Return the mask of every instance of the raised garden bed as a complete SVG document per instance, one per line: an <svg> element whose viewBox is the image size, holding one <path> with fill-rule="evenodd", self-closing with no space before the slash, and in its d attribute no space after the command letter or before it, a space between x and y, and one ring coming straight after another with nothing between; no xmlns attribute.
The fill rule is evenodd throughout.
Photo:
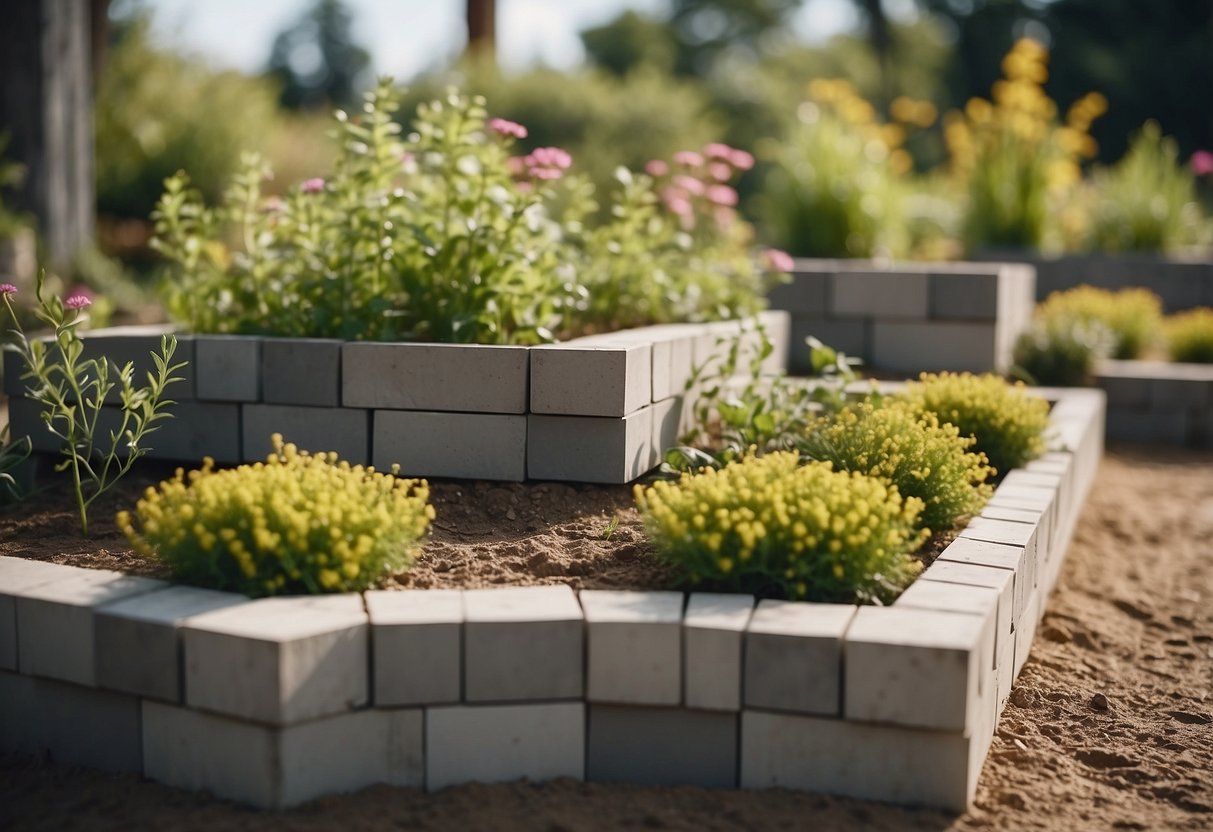
<svg viewBox="0 0 1213 832"><path fill-rule="evenodd" d="M207 454L221 464L261 460L270 450L270 435L277 431L302 447L325 447L353 463L372 464L383 470L398 462L406 475L516 481L535 479L606 483L628 483L659 464L661 451L673 444L691 411L684 389L694 367L708 364L742 330L742 354L754 354L760 343L755 326L759 323L776 348L766 361L771 370L786 367L789 331L787 313L767 312L750 321L654 326L536 347L357 342L236 336L178 336L178 359L188 361L183 381L169 387L174 417L153 436L152 458L196 462ZM163 327L132 327L96 331L85 336L86 356L105 355L120 365L132 360L138 379L151 367L149 352L158 349ZM37 403L23 396L19 356L9 353L5 374L13 436L30 435L36 451L57 452L56 440L42 425Z"/></svg>
<svg viewBox="0 0 1213 832"><path fill-rule="evenodd" d="M1102 361L1096 369L1095 384L1107 394L1107 432L1109 439L1144 442L1157 442L1192 447L1213 448L1213 365L1151 361L1110 361Z"/></svg>
<svg viewBox="0 0 1213 832"><path fill-rule="evenodd" d="M877 261L796 259L790 282L772 289L769 296L772 307L791 313L791 371L802 372L812 368L804 338L809 335L864 361L869 367L897 373L929 371L1005 372L1010 366L1012 349L1018 335L1029 325L1034 303L1034 278L1031 266L1003 263L890 263Z"/></svg>
<svg viewBox="0 0 1213 832"><path fill-rule="evenodd" d="M115 573L3 558L0 570L0 748L47 752L66 762L123 771L261 806L290 806L321 794L381 782L441 787L455 782L557 777L756 788L776 785L960 809L970 801L1001 707L1024 660L1101 456L1104 396L1098 391L1052 391L1052 452L1007 476L989 505L895 605L889 608L755 601L747 596L593 591L550 587L249 600Z"/></svg>
<svg viewBox="0 0 1213 832"><path fill-rule="evenodd" d="M1162 299L1165 313L1174 313L1201 306L1213 306L1213 261L1206 257L1181 258L1142 253L1138 254L1087 254L1052 257L1016 256L1009 258L1032 265L1036 272L1036 300L1042 301L1054 292L1067 290L1085 284L1111 290L1140 286L1149 289Z"/></svg>

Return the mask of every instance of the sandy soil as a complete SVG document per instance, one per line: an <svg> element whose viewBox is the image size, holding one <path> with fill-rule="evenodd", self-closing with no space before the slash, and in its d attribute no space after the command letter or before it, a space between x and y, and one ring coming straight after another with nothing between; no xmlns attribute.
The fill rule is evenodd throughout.
<svg viewBox="0 0 1213 832"><path fill-rule="evenodd" d="M25 756L0 756L0 830L194 829L323 830L588 830L607 829L732 830L801 829L840 830L1213 829L1213 454L1121 446L1108 454L1082 518L1070 554L1029 660L1004 713L971 812L958 816L785 791L750 792L555 783L463 786L428 795L415 790L375 787L354 795L330 797L281 815L255 812L130 777L75 770ZM516 582L518 573L551 572L550 578L586 586L648 583L652 565L625 489L556 486L529 505L527 488L446 482L435 490L442 519L430 547L409 580L420 586L440 574L473 569L448 553L481 533L486 552L491 526L509 530L494 566L472 582ZM42 514L0 513L0 552L72 562L87 551L90 564L139 568L107 519L123 496L98 506L97 538L85 545L73 532L69 503L49 493L37 502ZM498 516L482 529L451 507L470 499Z"/></svg>

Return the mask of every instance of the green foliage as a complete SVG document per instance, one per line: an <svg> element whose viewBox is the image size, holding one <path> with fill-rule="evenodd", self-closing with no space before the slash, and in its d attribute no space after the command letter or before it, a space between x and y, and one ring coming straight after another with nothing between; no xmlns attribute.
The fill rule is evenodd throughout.
<svg viewBox="0 0 1213 832"><path fill-rule="evenodd" d="M803 458L831 462L836 470L857 472L888 480L902 495L922 500L923 508L918 521L930 531L952 530L961 519L979 512L993 491L986 481L993 475L984 454L969 451L976 441L970 436L962 436L955 425L940 422L935 414L914 408L899 400L889 400L883 407L864 402L829 417L820 418L808 427L797 445Z"/></svg>
<svg viewBox="0 0 1213 832"><path fill-rule="evenodd" d="M780 452L732 462L720 470L711 469L634 489L636 501L660 557L692 584L762 595L816 601L866 602L891 600L919 572L920 564L909 556L927 537L917 526L922 503L914 497L904 498L886 481L861 474L833 471L827 462L802 463L795 452Z"/></svg>
<svg viewBox="0 0 1213 832"><path fill-rule="evenodd" d="M1066 387L1089 385L1093 380L1095 364L1099 359L1108 357L1116 339L1107 327L1099 321L1081 321L1055 317L1047 319L1038 319L1019 336L1014 347L1015 375L1030 384L1037 385Z"/></svg>
<svg viewBox="0 0 1213 832"><path fill-rule="evenodd" d="M14 441L10 441L10 425L6 424L0 430L0 507L21 501L26 496L23 487L17 480L14 472L27 460L32 452L32 444L29 437L21 437Z"/></svg>
<svg viewBox="0 0 1213 832"><path fill-rule="evenodd" d="M1180 362L1205 363L1213 363L1213 309L1206 307L1199 307L1169 317L1165 322L1166 336L1172 360Z"/></svg>
<svg viewBox="0 0 1213 832"><path fill-rule="evenodd" d="M1201 215L1192 171L1180 162L1178 145L1172 137L1164 137L1157 122L1151 121L1146 123L1132 140L1127 154L1111 168L1094 172L1091 181L1091 209L1093 214L1090 245L1097 250L1110 252L1131 251L1173 252L1206 241L1209 233L1209 221Z"/></svg>
<svg viewBox="0 0 1213 832"><path fill-rule="evenodd" d="M139 501L134 514L119 512L116 522L139 553L161 559L169 565L176 580L213 589L240 592L251 596L360 591L411 564L416 544L434 517L427 482L403 479L338 460L336 453L309 454L273 435L274 450L263 463L216 471L208 457L201 468L186 475L183 470Z"/></svg>
<svg viewBox="0 0 1213 832"><path fill-rule="evenodd" d="M903 396L913 407L936 414L939 420L956 426L962 436L972 436L976 440L972 451L984 454L996 474L1003 474L1040 455L1045 449L1044 432L1048 424L1049 405L1044 399L1028 395L1021 383L1011 384L993 374L945 373L938 374L922 373L918 382L908 385Z"/></svg>
<svg viewBox="0 0 1213 832"><path fill-rule="evenodd" d="M148 19L142 16L113 27L118 36L108 52L105 67L98 80L97 99L94 109L97 206L101 213L145 220L163 189L165 179L184 167L189 169L194 184L208 201L219 199L227 181L239 165L243 149L260 149L276 129L275 93L271 83L232 72L213 72L201 60L155 49L149 44Z"/></svg>
<svg viewBox="0 0 1213 832"><path fill-rule="evenodd" d="M172 375L186 363L171 364L177 341L172 335L163 337L159 353L150 353L157 371L148 373L146 386L135 387L131 362L118 369L108 358L83 359L84 346L78 330L86 320L82 310L92 302L79 295L62 300L56 296L44 296L44 276L38 277L36 317L54 330L53 340L28 339L17 319L12 299L16 289L0 285L0 295L13 320L16 343L5 346L19 353L25 369L20 378L31 386L27 395L42 407L42 418L50 433L62 440L65 459L55 470L71 470L82 532L88 535L88 506L127 473L135 461L150 450L142 440L159 427L158 422L170 417L168 407L174 403L165 397L166 386L181 379ZM110 429L107 442L100 437L104 401L116 387L120 397L116 429Z"/></svg>
<svg viewBox="0 0 1213 832"><path fill-rule="evenodd" d="M1132 288L1115 291L1097 288L1084 284L1069 290L1051 293L1036 309L1036 318L1045 325L1061 329L1100 324L1110 332L1112 337L1109 355L1117 359L1133 359L1141 357L1146 350L1159 340L1162 322L1162 304L1158 296L1144 288Z"/></svg>
<svg viewBox="0 0 1213 832"><path fill-rule="evenodd" d="M351 34L352 18L349 10L341 0L315 0L299 19L278 34L274 40L269 61L269 72L281 85L280 104L287 109L301 109L334 106L348 106L356 102L358 94L370 78L370 54L354 42Z"/></svg>
<svg viewBox="0 0 1213 832"><path fill-rule="evenodd" d="M24 181L26 173L25 166L4 157L12 136L7 132L0 132L0 197L5 190L19 188ZM0 238L11 236L29 225L29 218L23 214L5 207L3 199L0 198Z"/></svg>

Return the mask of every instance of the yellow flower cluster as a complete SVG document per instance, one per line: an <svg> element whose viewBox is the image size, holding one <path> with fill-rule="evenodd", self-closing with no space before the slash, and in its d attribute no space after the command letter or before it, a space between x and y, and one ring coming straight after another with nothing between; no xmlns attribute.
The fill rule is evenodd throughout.
<svg viewBox="0 0 1213 832"><path fill-rule="evenodd" d="M975 437L974 451L983 452L996 472L1004 473L1040 455L1045 450L1044 432L1048 424L1049 405L1044 399L1029 395L1021 382L1011 384L994 374L946 373L939 374L922 373L918 382L909 384L903 396L911 406L936 414L939 420L957 426L961 435Z"/></svg>
<svg viewBox="0 0 1213 832"><path fill-rule="evenodd" d="M338 459L335 453L310 454L284 443L280 434L273 434L274 451L264 462L215 471L213 460L206 458L201 469L187 473L178 468L174 478L146 491L133 513L119 512L116 522L138 552L167 561L176 579L188 583L244 593L252 596L364 590L384 575L401 570L411 564L415 543L425 534L434 514L426 481L404 480Z"/></svg>
<svg viewBox="0 0 1213 832"><path fill-rule="evenodd" d="M924 541L927 533L917 528L922 501L904 497L886 481L859 473L835 472L827 461L802 464L797 452L780 452L733 462L721 469L683 475L679 482L665 481L635 488L635 499L660 556L694 584L809 600L888 600L908 584L921 568L909 554Z"/></svg>
<svg viewBox="0 0 1213 832"><path fill-rule="evenodd" d="M827 112L835 115L844 124L851 128L864 144L865 154L875 161L887 160L890 170L895 174L906 174L912 167L912 158L902 147L906 137L905 128L899 124L881 122L874 107L860 95L851 83L844 79L830 78L817 78L808 83L809 100ZM902 122L927 127L934 118L934 107L928 102L917 102L907 98L900 98L899 111L915 116L907 119L893 116ZM926 125L918 125L929 111L931 115Z"/></svg>
<svg viewBox="0 0 1213 832"><path fill-rule="evenodd" d="M1043 325L1059 328L1071 328L1099 323L1113 334L1112 357L1119 359L1133 359L1141 357L1144 351L1160 338L1162 323L1162 303L1158 296L1144 288L1132 288L1113 292L1083 284L1067 291L1051 293L1037 308L1036 317Z"/></svg>
<svg viewBox="0 0 1213 832"><path fill-rule="evenodd" d="M969 452L976 440L961 434L955 425L940 422L935 413L925 412L893 398L880 407L865 401L832 417L823 417L809 427L798 446L802 454L812 459L830 461L838 470L855 471L888 480L903 495L920 499L925 506L919 520L928 530L941 531L952 529L961 518L978 513L993 492L987 481L993 474L984 454Z"/></svg>
<svg viewBox="0 0 1213 832"><path fill-rule="evenodd" d="M1166 334L1171 356L1174 361L1213 364L1213 308L1199 307L1172 316L1166 320Z"/></svg>

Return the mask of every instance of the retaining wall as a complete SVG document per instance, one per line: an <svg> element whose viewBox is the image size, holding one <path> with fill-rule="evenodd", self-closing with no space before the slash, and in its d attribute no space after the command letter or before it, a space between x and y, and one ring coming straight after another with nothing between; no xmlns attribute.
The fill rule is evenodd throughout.
<svg viewBox="0 0 1213 832"><path fill-rule="evenodd" d="M334 450L351 463L371 464L385 470L397 462L406 475L504 480L540 479L606 483L627 483L655 467L689 421L694 392L684 392L693 368L717 362L739 335L743 363L760 349L755 320L646 327L537 347L354 342L238 336L179 335L175 360L189 362L166 392L176 403L172 417L147 438L151 457L197 463L207 454L223 465L265 459L274 431L305 449ZM132 361L139 384L153 368L149 353L158 350L164 327L121 327L86 334L85 358L106 356L119 366ZM30 435L35 451L58 452L60 441L45 428L37 402L27 396L19 356L7 353L4 377L13 436ZM786 367L789 319L785 312L765 312L756 319L776 349L764 362L770 373ZM100 420L101 436L118 427L117 390Z"/></svg>
<svg viewBox="0 0 1213 832"><path fill-rule="evenodd" d="M1202 306L1213 306L1213 259L1186 259L1145 254L1086 254L1061 256L1054 258L1024 257L1022 262L1030 263L1036 269L1036 299L1043 301L1050 293L1070 289L1082 284L1113 290L1134 287L1143 287L1159 295L1168 314ZM1009 259L1020 260L1020 255L1015 255Z"/></svg>
<svg viewBox="0 0 1213 832"><path fill-rule="evenodd" d="M1110 439L1143 442L1157 442L1194 447L1213 448L1213 365L1151 361L1104 361L1097 367L1095 384L1107 395L1107 434Z"/></svg>
<svg viewBox="0 0 1213 832"><path fill-rule="evenodd" d="M1034 275L1030 265L995 263L883 263L878 261L797 259L789 283L774 288L768 296L772 307L791 313L790 370L807 373L811 368L805 337L812 335L833 348L862 359L867 367L893 372L943 371L1004 372L1011 366L1014 340L1029 325L1034 305Z"/></svg>
<svg viewBox="0 0 1213 832"><path fill-rule="evenodd" d="M555 778L753 788L778 786L962 810L970 803L1002 707L1027 655L1102 453L1105 398L1096 390L1052 391L1051 452L1007 476L986 508L890 608L794 603L706 593L581 591L562 586L255 599L105 572L0 557L0 749L48 753L59 762L139 773L157 781L263 807L282 807L380 782L437 789L460 782Z"/></svg>

